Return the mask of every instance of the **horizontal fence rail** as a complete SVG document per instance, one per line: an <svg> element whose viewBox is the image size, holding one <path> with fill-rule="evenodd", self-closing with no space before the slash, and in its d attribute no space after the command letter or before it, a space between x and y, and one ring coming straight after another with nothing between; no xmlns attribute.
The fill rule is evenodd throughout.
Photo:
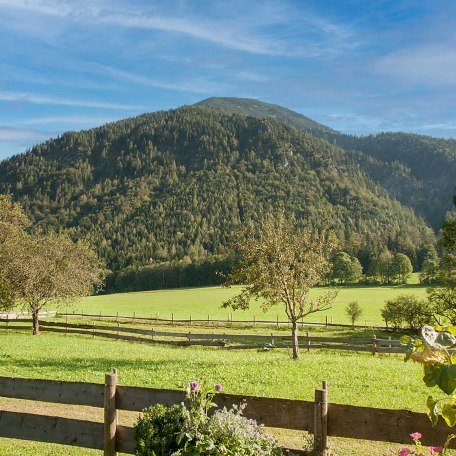
<svg viewBox="0 0 456 456"><path fill-rule="evenodd" d="M133 427L117 425L110 431L106 423L106 417L116 418L117 410L140 411L154 404L171 405L185 401L184 391L124 386L117 385L117 377L114 373L105 375L113 381L104 385L87 383L0 377L0 397L99 407L105 408L105 424L88 421L17 412L0 411L0 437L13 438L77 446L105 450L106 455L114 455L118 451L133 455L135 444ZM400 443L410 443L409 433L418 431L423 433L423 445L441 445L452 430L441 421L434 428L426 414L402 410L394 410L326 403L328 391L323 381L323 388L315 391L315 402L308 401L223 394L217 394L214 400L220 408L246 401L244 415L270 427L307 431L314 434L317 449L326 447L326 436L340 437ZM108 391L112 392L112 401L104 400ZM111 453L106 451L108 440L113 444ZM305 452L292 450L294 454L306 454ZM456 447L454 440L452 448Z"/></svg>
<svg viewBox="0 0 456 456"><path fill-rule="evenodd" d="M229 349L239 349L258 348L262 346L281 348L287 348L291 346L292 339L290 335L277 334L271 333L271 335L206 333L170 331L158 331L150 329L125 327L118 322L116 326L79 323L48 321L40 321L40 327L42 331L70 334L79 334L121 340L141 342L188 346L192 345L222 347ZM363 352L392 354L405 353L405 347L402 347L399 340L373 338L359 338L312 336L307 332L302 332L299 338L301 348L309 350L318 349L327 349ZM31 329L23 323L32 323L31 319L21 318L12 320L0 318L0 329L11 330L18 330Z"/></svg>

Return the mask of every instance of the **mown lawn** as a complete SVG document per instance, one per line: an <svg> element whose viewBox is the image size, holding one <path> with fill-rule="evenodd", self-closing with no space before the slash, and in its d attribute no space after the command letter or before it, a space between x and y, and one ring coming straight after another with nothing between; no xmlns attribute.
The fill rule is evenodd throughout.
<svg viewBox="0 0 456 456"><path fill-rule="evenodd" d="M126 385L169 388L183 388L190 379L197 379L207 385L222 382L227 393L294 398L312 400L315 388L319 387L323 379L328 380L330 389L330 402L389 408L405 408L423 412L425 398L430 391L421 382L421 367L410 363L404 363L401 356L375 356L364 354L324 351L307 353L303 352L300 360L294 362L286 349L267 352L249 351L236 352L210 348L188 348L107 340L83 336L46 333L36 338L27 333L10 333L0 332L0 375L24 377L83 381L101 383L104 378L104 373L115 367L119 369L119 383ZM0 439L0 455L93 455L99 452L75 448L4 439ZM333 439L333 443L339 456L362 454L382 455L389 444L380 443ZM302 444L303 438L300 434L281 431L279 436L283 442L298 446Z"/></svg>
<svg viewBox="0 0 456 456"><path fill-rule="evenodd" d="M330 385L330 397L332 402L388 408L407 408L419 411L425 410L423 398L430 392L421 382L421 367L412 363L404 363L401 355L374 356L360 353L323 351L303 352L300 360L293 361L288 350L275 350L267 352L259 352L255 350L229 351L215 348L187 347L142 344L131 342L105 340L83 336L46 333L36 337L23 333L10 333L0 332L0 375L24 377L82 381L102 383L106 372L115 367L119 369L119 383L126 385L169 388L183 388L190 379L197 379L208 385L223 382L226 392L231 393L275 397L282 397L312 400L315 389L326 379Z"/></svg>
<svg viewBox="0 0 456 456"><path fill-rule="evenodd" d="M170 318L173 312L175 318L188 319L190 315L195 319L205 319L209 316L214 319L227 319L229 312L233 314L233 320L253 320L254 315L259 320L275 320L278 315L281 320L285 320L285 314L282 306L275 306L266 313L261 310L259 302L254 302L249 310L245 311L240 310L236 311L221 308L221 304L239 291L240 287L229 289L218 287L206 287L202 288L163 290L145 292L123 293L88 297L73 307L67 308L70 312L74 310L78 312L112 314L131 315L135 312L137 316L154 317L158 315L163 318ZM413 294L421 298L425 296L425 287L412 283L407 285L386 287L341 287L339 294L332 308L325 312L309 315L305 320L313 322L324 322L326 316L335 323L351 323L345 313L345 307L351 301L357 300L363 308L363 314L358 324L379 325L384 324L380 312L386 300L391 299L401 294L408 293ZM325 289L319 287L313 291L313 295L320 293Z"/></svg>

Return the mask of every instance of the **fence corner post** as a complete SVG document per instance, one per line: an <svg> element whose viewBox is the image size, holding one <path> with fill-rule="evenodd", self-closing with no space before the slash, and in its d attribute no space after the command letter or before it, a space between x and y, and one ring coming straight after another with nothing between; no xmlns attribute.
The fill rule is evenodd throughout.
<svg viewBox="0 0 456 456"><path fill-rule="evenodd" d="M328 406L328 398L327 381L322 381L322 389L315 390L314 415L314 447L315 453L319 456L323 456L326 454L327 444L327 428Z"/></svg>
<svg viewBox="0 0 456 456"><path fill-rule="evenodd" d="M104 456L117 456L116 445L117 415L116 400L117 374L117 369L112 369L114 370L110 373L105 374L104 399Z"/></svg>

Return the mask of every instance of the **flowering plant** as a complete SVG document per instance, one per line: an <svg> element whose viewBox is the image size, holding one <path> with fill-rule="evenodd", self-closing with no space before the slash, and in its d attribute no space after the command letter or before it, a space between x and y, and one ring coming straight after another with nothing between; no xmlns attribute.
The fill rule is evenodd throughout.
<svg viewBox="0 0 456 456"><path fill-rule="evenodd" d="M246 418L242 415L245 405L234 406L230 409L225 408L216 410L210 415L209 410L217 405L213 401L214 396L224 388L221 384L216 384L213 391L204 392L198 382L190 381L187 388L187 402L169 407L158 405L145 410L135 426L136 446L136 456L203 456L207 455L234 456L238 455L249 456L281 456L282 452L277 446L275 439L264 432L263 428L254 421Z"/></svg>
<svg viewBox="0 0 456 456"><path fill-rule="evenodd" d="M449 443L453 437L448 438L444 447L440 446L428 446L430 447L423 446L420 440L422 438L422 434L418 432L415 432L409 435L413 440L414 444L414 448L401 448L398 452L392 449L389 451L389 455L406 456L412 455L414 456L418 456L439 455L444 456L448 454L448 447ZM384 454L383 456L389 456Z"/></svg>

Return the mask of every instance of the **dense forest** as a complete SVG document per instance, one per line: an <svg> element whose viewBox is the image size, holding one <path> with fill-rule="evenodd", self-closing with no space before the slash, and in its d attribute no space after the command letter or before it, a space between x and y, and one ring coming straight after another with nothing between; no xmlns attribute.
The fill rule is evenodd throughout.
<svg viewBox="0 0 456 456"><path fill-rule="evenodd" d="M207 263L212 275L209 284L221 280L213 274L216 264L224 265L231 237L244 221L257 219L267 212L281 210L294 215L302 223L329 225L335 230L344 250L352 257L357 257L366 272L372 262L386 251L406 253L416 269L420 267L436 238L428 220L417 215L413 209L395 199L390 187L381 184L402 166L405 185L421 188L417 169L409 172L405 164L397 165L390 158L380 161L372 145L370 155L347 146L347 151L323 137L334 132L302 116L302 122L324 133L316 135L282 121L278 116L262 118L200 106L193 106L138 116L85 131L66 133L0 163L0 193L11 193L23 206L34 222L34 229L51 230L67 229L73 237L87 239L96 249L114 275L111 281L112 288L119 289L144 267L161 275L161 284L173 264L185 271L185 279L176 279L181 286L188 285L189 270L204 271ZM367 151L370 138L364 138Z"/></svg>
<svg viewBox="0 0 456 456"><path fill-rule="evenodd" d="M237 98L209 98L196 104L225 113L236 113L259 118L272 117L280 122L328 141L352 153L354 159L372 180L387 190L390 197L413 209L427 221L435 230L439 229L447 211L451 209L451 196L456 183L456 140L435 138L421 135L399 132L362 136L352 136L333 130L302 115L282 107L257 100Z"/></svg>

